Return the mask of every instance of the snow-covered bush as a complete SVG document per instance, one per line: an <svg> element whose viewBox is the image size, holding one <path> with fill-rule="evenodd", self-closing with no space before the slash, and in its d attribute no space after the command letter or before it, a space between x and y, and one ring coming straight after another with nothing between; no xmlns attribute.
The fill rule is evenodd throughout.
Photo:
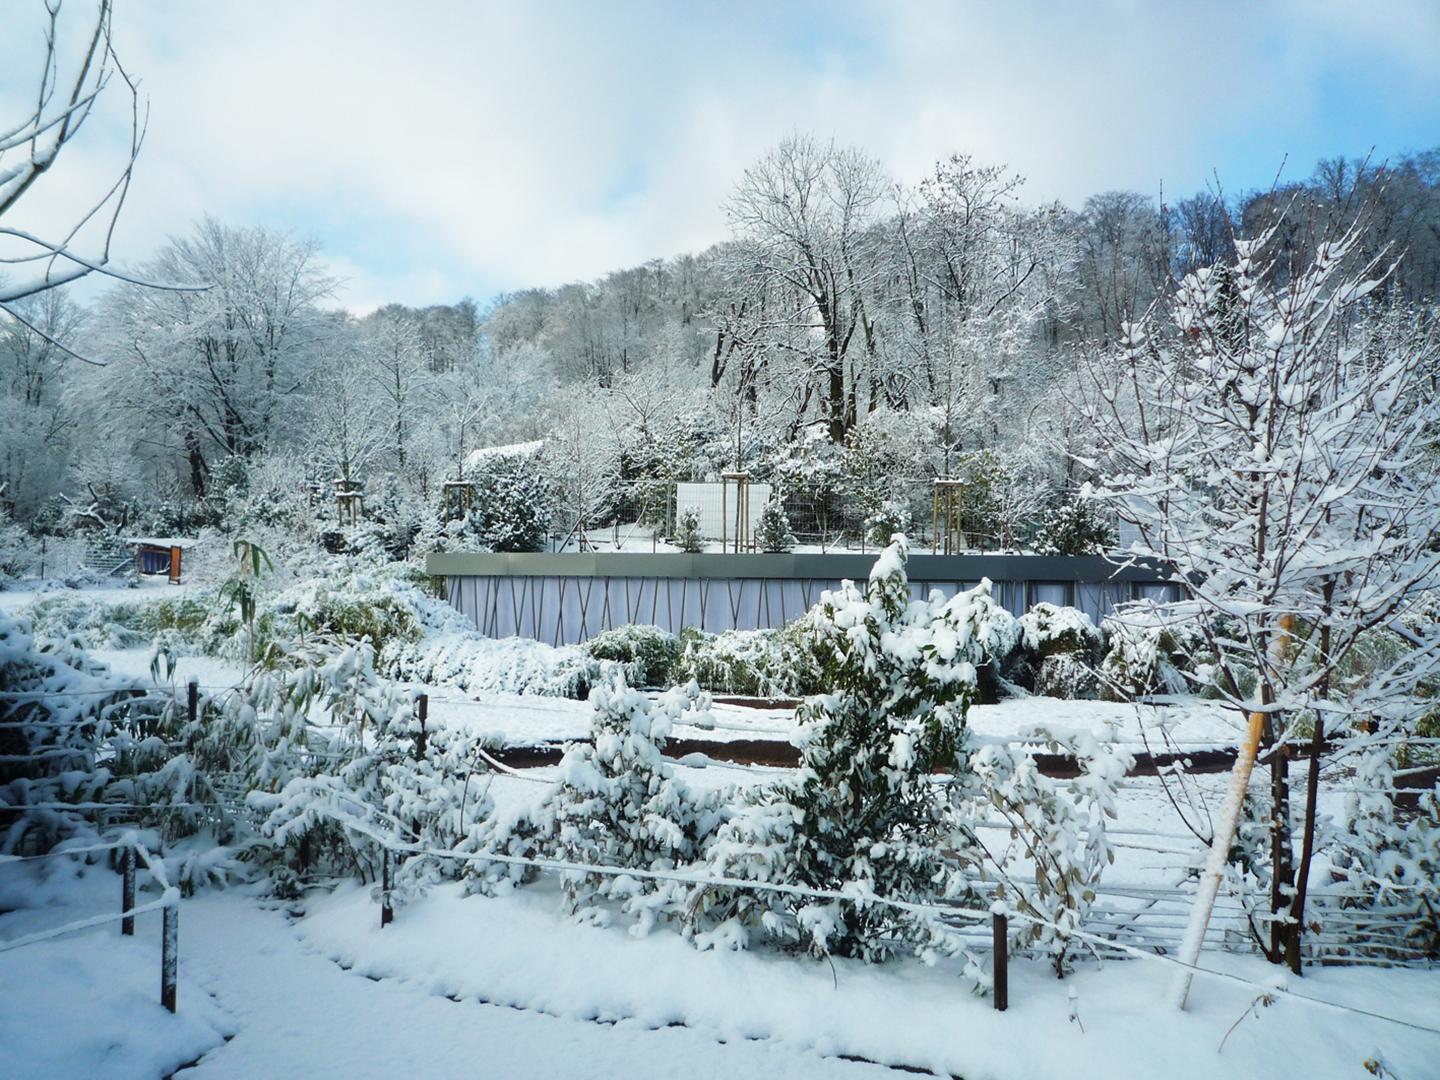
<svg viewBox="0 0 1440 1080"><path fill-rule="evenodd" d="M477 767L476 738L443 729L422 731L411 694L375 674L373 647L364 643L322 652L277 681L270 709L292 736L276 739L246 802L260 816L259 829L272 845L268 860L281 888L311 870L352 874L372 882L380 880L386 846L393 858L390 906L398 906L441 877L457 877L463 868L454 861L425 853L454 848L493 808L486 786L473 787L468 780ZM318 729L303 723L312 700L330 724ZM400 845L420 847L420 853L399 850ZM285 718L299 716L300 725L285 724Z"/></svg>
<svg viewBox="0 0 1440 1080"><path fill-rule="evenodd" d="M1007 665L1006 674L1010 679L1040 695L1073 699L1095 697L1097 685L1096 667L1104 653L1104 635L1093 624L1087 614L1074 608L1038 603L1019 619L1020 637L1019 646Z"/></svg>
<svg viewBox="0 0 1440 1080"><path fill-rule="evenodd" d="M71 594L61 593L40 598L32 606L29 613L36 638L71 641L81 649L125 649L143 646L149 639L144 610L139 604L117 603L81 593Z"/></svg>
<svg viewBox="0 0 1440 1080"><path fill-rule="evenodd" d="M134 680L116 676L72 644L37 640L27 620L0 614L0 755L0 853L10 854L25 849L44 851L71 834L91 830L95 815L66 809L65 805L110 801L116 768L115 751L133 744L127 701L141 694Z"/></svg>
<svg viewBox="0 0 1440 1080"><path fill-rule="evenodd" d="M581 648L597 660L613 662L624 667L626 680L633 685L655 687L672 685L676 678L676 668L682 652L678 636L651 625L627 625L604 631L587 640Z"/></svg>
<svg viewBox="0 0 1440 1080"><path fill-rule="evenodd" d="M792 550L797 542L784 507L783 501L777 489L765 504L757 520L755 532L755 541L759 550L766 553L784 553Z"/></svg>
<svg viewBox="0 0 1440 1080"><path fill-rule="evenodd" d="M1364 789L1348 796L1338 821L1326 821L1317 841L1317 855L1329 864L1331 887L1344 893L1339 905L1352 917L1359 912L1375 915L1375 930L1398 928L1408 944L1432 960L1440 957L1440 785L1419 793L1414 813L1397 813L1394 797L1385 792L1395 785L1394 764L1388 754L1373 752L1363 755L1356 777ZM1366 945L1366 926L1364 920L1348 924L1356 946ZM1311 907L1312 916L1325 924L1324 904Z"/></svg>
<svg viewBox="0 0 1440 1080"><path fill-rule="evenodd" d="M323 640L342 645L368 639L378 650L418 641L426 632L457 632L468 625L458 611L430 595L412 578L414 572L400 563L363 571L342 559L328 559L307 569L307 577L275 591L266 591L263 583L255 587L255 618L248 629L229 606L215 599L198 600L208 604L203 622L191 631L196 609L180 604L173 607L184 631L192 634L203 652L242 660L250 653L249 633L254 631L256 655L279 662L287 643L305 640ZM169 625L157 616L154 631Z"/></svg>
<svg viewBox="0 0 1440 1080"><path fill-rule="evenodd" d="M886 546L896 534L904 534L910 531L910 512L908 504L902 499L891 497L882 501L878 508L866 516L864 523L865 534L868 542L878 547Z"/></svg>
<svg viewBox="0 0 1440 1080"><path fill-rule="evenodd" d="M808 631L806 619L802 618L780 628L752 630L733 630L714 635L688 627L680 635L681 653L676 671L679 680L692 680L712 692L764 697L792 697L820 691L820 666L812 648L812 637Z"/></svg>
<svg viewBox="0 0 1440 1080"><path fill-rule="evenodd" d="M515 637L496 639L482 637L472 632L434 634L420 641L394 640L380 653L379 668L388 676L406 681L454 686L470 694L496 692L575 698L584 698L614 665L597 659L576 646L553 646L528 638Z"/></svg>
<svg viewBox="0 0 1440 1080"><path fill-rule="evenodd" d="M692 683L662 694L653 702L616 675L590 693L592 743L570 747L560 767L561 781L547 798L545 816L554 831L540 842L539 852L565 861L655 871L675 871L693 862L720 819L721 794L695 795L676 774L660 753L674 723L698 721L708 716L709 698ZM689 889L679 882L568 871L563 878L568 912L599 922L609 921L609 911L599 905L602 900L620 901L621 912L637 919L632 931L643 936L659 918L681 915Z"/></svg>
<svg viewBox="0 0 1440 1080"><path fill-rule="evenodd" d="M1088 733L1061 735L1039 727L1019 735L1054 752L1067 752L1079 763L1080 776L1072 780L1055 780L1040 773L1031 750L1012 744L983 746L971 755L967 807L974 816L970 832L990 814L997 814L1010 832L1008 849L986 845L986 855L997 872L996 898L1050 926L1021 921L1015 943L1036 946L1050 955L1057 974L1063 974L1071 941L1068 932L1079 929L1095 897L1095 887L1115 855L1106 833L1106 820L1116 818L1115 796L1133 759L1128 753Z"/></svg>
<svg viewBox="0 0 1440 1080"><path fill-rule="evenodd" d="M1053 507L1041 519L1036 529L1034 544L1035 550L1042 555L1101 555L1115 549L1118 539L1115 527L1100 511L1095 503L1081 498L1067 498Z"/></svg>
<svg viewBox="0 0 1440 1080"><path fill-rule="evenodd" d="M36 549L38 542L23 528L12 520L4 507L0 505L0 589L9 581L26 576L33 572L38 564Z"/></svg>
<svg viewBox="0 0 1440 1080"><path fill-rule="evenodd" d="M1078 609L1041 602L1035 605L1018 620L1021 633L1020 642L1027 651L1043 656L1059 653L1080 653L1087 656L1097 656L1104 648L1104 636L1086 613Z"/></svg>
<svg viewBox="0 0 1440 1080"><path fill-rule="evenodd" d="M983 579L976 587L956 595L957 616L964 621L970 659L976 668L977 680L975 701L988 705L998 700L1000 676L1008 659L1014 652L1020 640L1021 629L1018 621L1008 610L993 599L993 585L989 579Z"/></svg>
<svg viewBox="0 0 1440 1080"><path fill-rule="evenodd" d="M701 553L705 546L705 539L702 532L700 508L695 506L687 506L681 510L676 525L675 544L683 551L689 553Z"/></svg>
<svg viewBox="0 0 1440 1080"><path fill-rule="evenodd" d="M1195 671L1197 655L1204 649L1203 639L1193 622L1162 609L1132 606L1118 610L1103 621L1102 628L1109 645L1099 669L1100 693L1105 700L1128 701L1151 694L1181 694L1189 692L1192 683L1185 673Z"/></svg>
<svg viewBox="0 0 1440 1080"><path fill-rule="evenodd" d="M949 786L936 786L931 775L937 768L964 772L965 713L975 689L974 661L983 650L974 636L973 596L963 593L949 601L911 599L905 568L907 546L902 536L879 557L863 590L849 582L823 597L811 620L828 692L807 699L798 710L801 766L797 777L757 791L721 826L705 854L709 874L844 892L854 900L817 899L720 885L699 887L691 899L691 932L701 946L743 946L756 928L784 943L803 944L814 951L879 960L906 946L927 957L957 951L954 939L937 918L866 901L869 895L922 903L960 894L966 887L942 854L951 841Z"/></svg>

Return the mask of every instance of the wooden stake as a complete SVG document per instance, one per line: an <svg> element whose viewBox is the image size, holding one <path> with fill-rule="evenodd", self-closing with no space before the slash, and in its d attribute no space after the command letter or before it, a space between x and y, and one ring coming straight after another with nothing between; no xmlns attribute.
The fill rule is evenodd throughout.
<svg viewBox="0 0 1440 1080"><path fill-rule="evenodd" d="M178 902L165 907L162 914L162 960L161 1003L170 1013L177 1011L178 942Z"/></svg>
<svg viewBox="0 0 1440 1080"><path fill-rule="evenodd" d="M992 912L992 952L993 1002L995 1011L1006 1011L1008 1007L1008 918L1004 913Z"/></svg>
<svg viewBox="0 0 1440 1080"><path fill-rule="evenodd" d="M131 912L135 906L136 853L134 847L127 847L122 857L122 912ZM121 934L127 936L134 936L135 920L133 915L125 915L121 922Z"/></svg>

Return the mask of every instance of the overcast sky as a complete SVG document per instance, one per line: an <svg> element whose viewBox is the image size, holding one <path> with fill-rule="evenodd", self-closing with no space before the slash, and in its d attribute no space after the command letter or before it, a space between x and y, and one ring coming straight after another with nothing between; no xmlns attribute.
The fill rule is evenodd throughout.
<svg viewBox="0 0 1440 1080"><path fill-rule="evenodd" d="M116 46L150 102L150 129L116 248L133 265L207 211L232 224L264 224L318 240L342 285L338 301L359 312L389 300L421 305L585 278L652 258L701 249L727 234L721 203L746 164L790 131L805 130L865 147L898 179L914 182L951 151L1012 165L1027 177L1026 200L1080 202L1088 194L1118 187L1177 196L1202 187L1216 170L1229 191L1268 185L1288 154L1287 178L1306 177L1319 156L1388 154L1440 145L1440 1L1312 0L1290 3L680 3L408 3L118 0ZM41 227L62 221L115 172L125 117L114 107L97 118L12 224ZM37 73L41 0L4 0L0 12L0 128L7 127Z"/></svg>

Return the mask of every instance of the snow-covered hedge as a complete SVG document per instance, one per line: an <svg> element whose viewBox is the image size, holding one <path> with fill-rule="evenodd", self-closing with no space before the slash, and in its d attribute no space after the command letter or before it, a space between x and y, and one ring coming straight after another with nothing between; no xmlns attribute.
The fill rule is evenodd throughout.
<svg viewBox="0 0 1440 1080"><path fill-rule="evenodd" d="M1039 603L1019 618L1020 637L1017 649L1006 666L1006 676L1019 685L1040 695L1071 699L1095 697L1097 689L1096 668L1104 652L1106 638L1085 613L1075 608Z"/></svg>
<svg viewBox="0 0 1440 1080"><path fill-rule="evenodd" d="M596 659L578 646L551 646L533 639L516 637L493 639L470 633L441 633L419 641L393 640L380 654L378 666L387 676L407 681L453 686L469 693L497 692L575 698L584 698L592 687L599 685L607 672L624 666Z"/></svg>
<svg viewBox="0 0 1440 1080"><path fill-rule="evenodd" d="M95 597L84 592L70 593L66 592L42 596L31 605L29 615L35 636L42 639L71 641L76 647L88 649L120 649L140 647L148 643L149 634L143 605L136 603L120 603Z"/></svg>
<svg viewBox="0 0 1440 1080"><path fill-rule="evenodd" d="M800 619L779 629L735 630L714 634L688 628L679 635L682 650L676 669L677 680L694 681L704 689L719 693L766 697L794 697L818 691L820 673L806 619Z"/></svg>
<svg viewBox="0 0 1440 1080"><path fill-rule="evenodd" d="M609 661L623 665L632 684L650 687L668 687L677 681L677 666L681 653L680 638L653 625L628 625L601 632L585 642L582 647L590 655L598 660Z"/></svg>

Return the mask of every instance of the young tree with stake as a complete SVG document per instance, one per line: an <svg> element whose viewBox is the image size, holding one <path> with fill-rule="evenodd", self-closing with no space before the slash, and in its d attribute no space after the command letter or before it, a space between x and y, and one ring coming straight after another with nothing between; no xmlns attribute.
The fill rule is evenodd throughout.
<svg viewBox="0 0 1440 1080"><path fill-rule="evenodd" d="M1406 629L1400 618L1435 583L1440 557L1440 458L1434 449L1440 410L1433 388L1438 356L1434 331L1418 321L1411 335L1375 337L1366 298L1392 271L1359 256L1360 226L1328 232L1315 246L1313 260L1286 273L1270 253L1273 230L1235 244L1233 262L1199 269L1184 279L1170 303L1168 324L1153 317L1123 327L1118 352L1090 369L1087 409L1098 435L1100 480L1090 492L1139 530L1133 554L1167 563L1215 657L1219 692L1248 719L1248 731L1216 829L1179 959L1194 964L1224 870L1258 748L1263 744L1271 769L1271 959L1299 970L1306 887L1315 842L1318 771L1330 740L1343 739L1357 722L1401 725L1419 714L1411 704L1420 678L1435 671L1438 641ZM1339 676L1362 636L1378 631L1397 634L1410 645L1400 660L1372 677L1359 694ZM1287 762L1302 751L1309 761L1299 845L1291 834ZM1190 981L1188 972L1176 985L1176 1002L1183 1007Z"/></svg>

